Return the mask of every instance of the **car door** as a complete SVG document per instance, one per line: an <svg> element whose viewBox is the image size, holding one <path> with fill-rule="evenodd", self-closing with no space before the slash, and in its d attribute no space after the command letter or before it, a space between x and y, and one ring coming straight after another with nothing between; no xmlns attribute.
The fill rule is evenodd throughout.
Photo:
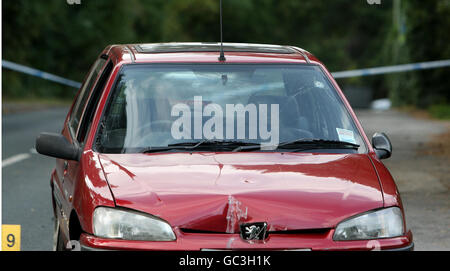
<svg viewBox="0 0 450 271"><path fill-rule="evenodd" d="M84 121L87 117L87 111L91 112L94 105L95 94L102 90L100 85L106 69L107 57L101 57L95 62L86 79L74 104L73 108L67 121L62 133L70 142L83 148L84 138L79 130L84 127L88 124ZM74 186L80 173L79 162L60 159L57 159L56 172L58 181L54 190L56 204L59 209L59 214L61 229L67 239L69 238L68 225L72 208L73 194Z"/></svg>

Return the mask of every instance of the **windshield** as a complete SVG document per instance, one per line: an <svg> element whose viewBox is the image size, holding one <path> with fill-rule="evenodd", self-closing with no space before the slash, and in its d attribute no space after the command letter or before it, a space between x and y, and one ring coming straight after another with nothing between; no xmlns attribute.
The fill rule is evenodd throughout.
<svg viewBox="0 0 450 271"><path fill-rule="evenodd" d="M191 143L203 149L218 150L224 141L228 147L232 144L260 145L261 149L278 150L277 146L287 142L295 142L299 140L323 143L327 141L351 143L357 147L349 148L345 152L366 152L365 146L353 121L336 92L319 67L314 65L234 64L132 64L123 66L119 74L107 104L97 136L96 145L98 151L108 153L127 153ZM208 140L216 144L202 144ZM323 148L315 150L323 152Z"/></svg>

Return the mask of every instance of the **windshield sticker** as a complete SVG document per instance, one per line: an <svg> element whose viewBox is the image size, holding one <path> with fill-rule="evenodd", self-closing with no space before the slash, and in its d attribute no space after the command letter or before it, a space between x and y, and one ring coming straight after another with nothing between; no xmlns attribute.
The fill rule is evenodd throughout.
<svg viewBox="0 0 450 271"><path fill-rule="evenodd" d="M348 142L350 143L357 144L355 139L353 131L345 129L337 128L336 129L337 133L340 141Z"/></svg>

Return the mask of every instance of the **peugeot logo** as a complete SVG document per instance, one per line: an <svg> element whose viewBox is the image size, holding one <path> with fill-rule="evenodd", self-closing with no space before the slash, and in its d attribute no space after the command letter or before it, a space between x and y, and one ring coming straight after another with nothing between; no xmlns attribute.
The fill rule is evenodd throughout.
<svg viewBox="0 0 450 271"><path fill-rule="evenodd" d="M240 235L242 239L248 241L259 240L263 240L266 238L267 228L267 223L265 222L259 222L257 223L251 223L241 224L240 227Z"/></svg>

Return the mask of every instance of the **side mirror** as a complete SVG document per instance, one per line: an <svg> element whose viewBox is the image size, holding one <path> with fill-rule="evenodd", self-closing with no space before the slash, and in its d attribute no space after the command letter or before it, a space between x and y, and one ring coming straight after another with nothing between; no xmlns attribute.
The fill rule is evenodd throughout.
<svg viewBox="0 0 450 271"><path fill-rule="evenodd" d="M374 147L375 151L376 154L379 159L385 159L390 157L392 153L392 145L389 139L386 134L382 133L375 133L372 138L372 146Z"/></svg>
<svg viewBox="0 0 450 271"><path fill-rule="evenodd" d="M70 143L62 134L48 133L41 133L36 140L36 151L39 153L44 155L62 159L79 161L81 151L80 148Z"/></svg>

